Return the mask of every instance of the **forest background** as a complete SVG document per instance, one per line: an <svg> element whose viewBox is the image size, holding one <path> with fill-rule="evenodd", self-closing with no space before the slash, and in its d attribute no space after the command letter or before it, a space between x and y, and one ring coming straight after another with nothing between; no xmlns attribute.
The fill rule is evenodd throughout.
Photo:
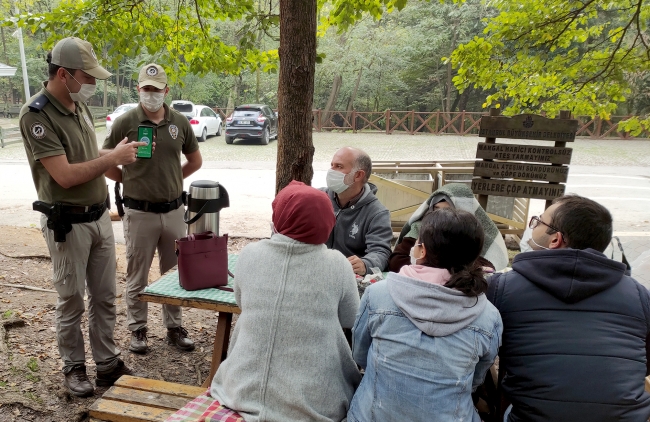
<svg viewBox="0 0 650 422"><path fill-rule="evenodd" d="M419 1L399 2L382 0L371 2L369 13L345 9L347 1L318 2L318 50L313 99L313 109L372 111L395 110L434 111L480 111L492 106L502 107L507 113L545 111L553 115L563 106L576 114L645 116L650 109L648 70L634 65L647 54L645 22L636 32L629 30L635 20L646 21L642 2L618 2L615 8L599 1L522 1L513 9L514 2L469 0L462 2ZM31 94L35 93L46 78L45 56L57 38L73 34L88 38L101 52L103 63L115 76L99 84L91 105L110 107L137 100L137 72L142 65L153 61L163 64L171 75L169 100L182 99L228 109L243 103L264 103L277 108L279 24L278 1L248 0L241 1L175 0L143 1L111 0L76 2L45 0L0 0L1 62L19 68L14 78L0 78L0 102L21 103L23 86L17 37L12 36L18 21L22 25ZM558 29L538 34L539 46L515 31L536 28L530 17L543 12L541 27L560 24ZM529 28L517 21L528 19Z"/></svg>

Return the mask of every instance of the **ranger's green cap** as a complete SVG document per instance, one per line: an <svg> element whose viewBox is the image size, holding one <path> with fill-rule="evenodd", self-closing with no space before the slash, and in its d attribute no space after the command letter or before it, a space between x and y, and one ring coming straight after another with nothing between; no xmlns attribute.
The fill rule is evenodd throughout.
<svg viewBox="0 0 650 422"><path fill-rule="evenodd" d="M139 74L138 83L139 87L149 86L153 86L158 89L162 89L166 87L167 83L167 77L165 72L163 68L159 65L152 63L146 65L142 67Z"/></svg>
<svg viewBox="0 0 650 422"><path fill-rule="evenodd" d="M79 69L91 76L101 80L109 78L112 74L99 65L96 55L90 43L77 37L68 37L58 42L52 51L52 56L51 63L65 68L74 69Z"/></svg>

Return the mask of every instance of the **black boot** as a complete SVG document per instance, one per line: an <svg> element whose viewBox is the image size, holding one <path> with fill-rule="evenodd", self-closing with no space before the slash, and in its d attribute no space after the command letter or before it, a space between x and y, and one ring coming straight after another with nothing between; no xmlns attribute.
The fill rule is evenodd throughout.
<svg viewBox="0 0 650 422"><path fill-rule="evenodd" d="M148 347L147 344L147 330L146 326L132 332L131 342L130 343L129 350L133 352L142 354L146 352Z"/></svg>
<svg viewBox="0 0 650 422"><path fill-rule="evenodd" d="M80 397L86 397L92 395L94 391L94 389L88 378L85 365L77 365L70 370L69 372L64 374L64 384L72 395Z"/></svg>
<svg viewBox="0 0 650 422"><path fill-rule="evenodd" d="M96 384L98 386L112 386L122 375L126 375L137 376L126 366L122 360L118 359L118 365L111 370L103 372L101 371L97 371Z"/></svg>
<svg viewBox="0 0 650 422"><path fill-rule="evenodd" d="M174 328L168 328L167 333L166 339L168 344L174 345L179 349L183 351L190 351L194 350L195 346L193 341L188 338L188 334L187 330L182 327L178 327Z"/></svg>

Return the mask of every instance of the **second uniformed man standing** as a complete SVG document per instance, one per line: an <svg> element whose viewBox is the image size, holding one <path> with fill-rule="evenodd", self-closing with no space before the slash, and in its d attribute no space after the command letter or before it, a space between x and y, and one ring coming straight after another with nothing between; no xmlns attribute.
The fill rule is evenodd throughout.
<svg viewBox="0 0 650 422"><path fill-rule="evenodd" d="M186 235L186 226L184 222L183 189L183 180L201 167L202 161L198 143L188 119L165 104L163 99L169 90L166 73L160 65L148 64L141 69L138 81L139 105L118 118L113 125L103 145L103 149L114 149L125 136L131 142L137 140L139 125L154 127L155 151L150 159L138 159L135 163L109 170L105 176L124 184L123 201L125 208L123 222L127 251L126 299L128 327L132 334L129 350L143 354L147 349L147 302L138 301L138 296L148 284L148 275L156 249L158 250L160 274L169 270L178 263L175 251L175 240ZM182 326L182 311L180 306L162 305L164 324L167 328L167 342L182 350L194 350L194 343L188 337L187 332ZM181 165L181 152L187 161Z"/></svg>

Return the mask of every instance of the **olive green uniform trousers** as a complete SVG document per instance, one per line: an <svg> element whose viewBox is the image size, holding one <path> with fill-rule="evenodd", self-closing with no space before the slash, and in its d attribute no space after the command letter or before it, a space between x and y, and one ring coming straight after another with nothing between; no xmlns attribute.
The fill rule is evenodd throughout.
<svg viewBox="0 0 650 422"><path fill-rule="evenodd" d="M116 260L114 236L108 210L99 220L89 223L72 224L72 232L67 233L65 242L55 242L53 231L47 228L47 217L41 216L42 232L49 250L53 266L53 282L58 295L55 318L58 348L64 364L63 372L67 374L74 366L85 364L84 338L81 329L81 320L85 310L84 294L87 290L88 298L88 317L89 339L93 357L99 371L109 371L117 365L120 352L114 341L114 331L116 316L115 300L116 296Z"/></svg>
<svg viewBox="0 0 650 422"><path fill-rule="evenodd" d="M125 208L125 214L123 218L124 233L127 247L127 269L126 284L127 322L129 330L134 331L147 326L148 303L139 300L138 295L147 287L149 273L156 250L158 251L160 274L164 274L178 263L175 251L175 240L185 236L186 228L183 218L185 208L182 206L177 209L166 213L154 213ZM163 312L163 324L168 328L175 328L182 325L182 310L180 306L169 305L163 304L162 308Z"/></svg>

